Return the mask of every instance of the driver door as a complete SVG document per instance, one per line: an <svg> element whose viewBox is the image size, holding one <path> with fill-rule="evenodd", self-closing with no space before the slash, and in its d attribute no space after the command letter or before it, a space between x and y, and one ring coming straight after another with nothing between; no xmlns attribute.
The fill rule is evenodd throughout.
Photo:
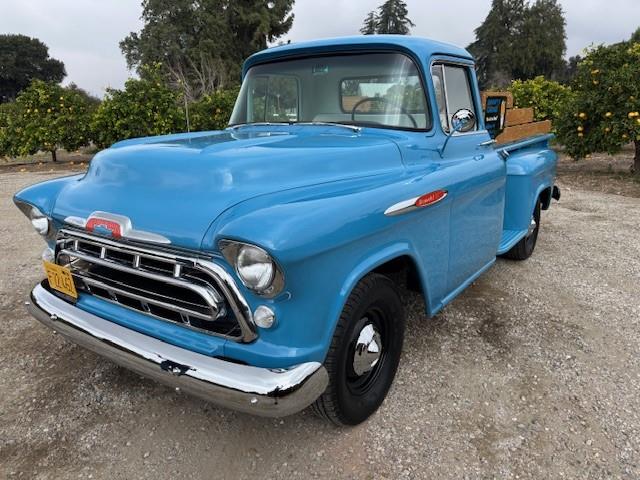
<svg viewBox="0 0 640 480"><path fill-rule="evenodd" d="M442 62L432 65L432 76L439 115L439 127L446 136L450 134L452 117L459 109L468 109L474 113L476 120L476 129L466 133L454 133L443 154L443 167L449 170L451 182L449 192L453 200L450 221L450 246L448 276L448 291L453 293L494 261L502 230L506 172L505 163L493 149L479 147L480 143L490 140L488 131L479 129L480 114L475 79L470 65Z"/></svg>

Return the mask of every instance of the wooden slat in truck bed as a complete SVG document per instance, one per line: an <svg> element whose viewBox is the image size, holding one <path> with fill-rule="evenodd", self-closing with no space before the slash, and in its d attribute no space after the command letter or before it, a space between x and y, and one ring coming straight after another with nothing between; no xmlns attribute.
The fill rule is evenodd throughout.
<svg viewBox="0 0 640 480"><path fill-rule="evenodd" d="M520 108L516 109L506 110L506 115L505 126L507 127L520 125L534 122L534 112L532 108Z"/></svg>
<svg viewBox="0 0 640 480"><path fill-rule="evenodd" d="M529 123L508 127L506 127L501 134L496 137L496 142L499 144L504 144L536 135L549 133L552 127L551 122L552 121L547 120L538 122Z"/></svg>

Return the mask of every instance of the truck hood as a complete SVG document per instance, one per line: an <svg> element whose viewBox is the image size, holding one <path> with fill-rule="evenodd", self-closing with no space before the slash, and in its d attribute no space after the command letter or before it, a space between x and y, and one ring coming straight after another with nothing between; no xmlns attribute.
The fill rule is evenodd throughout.
<svg viewBox="0 0 640 480"><path fill-rule="evenodd" d="M368 129L358 132L341 127L287 126L283 127L247 127L231 130L150 138L121 142L95 156L85 177L78 181L69 183L59 194L53 210L53 217L62 223L69 217L85 219L93 212L99 211L129 217L133 229L166 236L172 244L183 248L198 249L209 226L222 212L246 200L271 193L346 179L383 174L402 167L399 151L391 137Z"/></svg>

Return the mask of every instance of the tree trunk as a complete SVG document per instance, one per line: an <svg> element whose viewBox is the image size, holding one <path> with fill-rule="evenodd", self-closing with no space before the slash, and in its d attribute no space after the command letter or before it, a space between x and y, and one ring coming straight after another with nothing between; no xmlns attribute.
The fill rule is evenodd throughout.
<svg viewBox="0 0 640 480"><path fill-rule="evenodd" d="M635 147L634 168L634 174L639 177L640 177L640 140L635 140Z"/></svg>
<svg viewBox="0 0 640 480"><path fill-rule="evenodd" d="M52 157L53 162L57 162L57 156L56 151L55 149L51 151Z"/></svg>

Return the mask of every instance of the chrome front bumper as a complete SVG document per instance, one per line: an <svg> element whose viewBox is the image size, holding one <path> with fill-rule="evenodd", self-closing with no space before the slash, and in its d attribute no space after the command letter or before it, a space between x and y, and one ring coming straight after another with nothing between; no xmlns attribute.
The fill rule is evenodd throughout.
<svg viewBox="0 0 640 480"><path fill-rule="evenodd" d="M32 292L28 310L38 320L75 343L95 352L131 370L224 407L261 416L278 417L293 414L310 405L325 389L328 383L328 376L324 367L318 362L305 363L286 370L273 370L237 364L186 350L126 328L77 308L54 295L39 283Z"/></svg>

